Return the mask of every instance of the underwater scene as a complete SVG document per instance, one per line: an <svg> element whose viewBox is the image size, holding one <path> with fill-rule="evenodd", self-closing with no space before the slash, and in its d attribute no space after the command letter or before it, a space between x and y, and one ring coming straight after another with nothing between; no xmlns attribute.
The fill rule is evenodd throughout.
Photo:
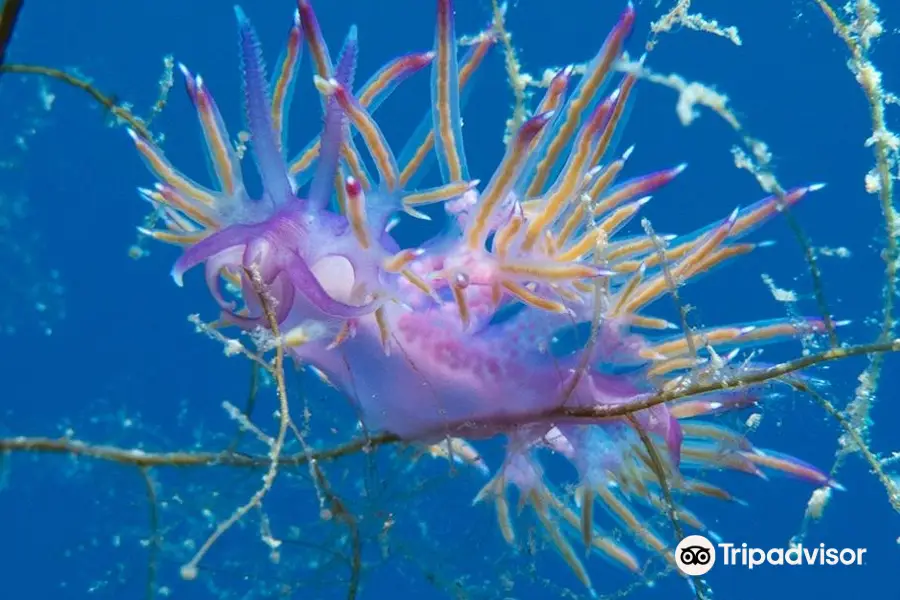
<svg viewBox="0 0 900 600"><path fill-rule="evenodd" d="M0 0L0 542L0 598L145 600L372 599L756 599L900 597L893 575L900 556L899 374L900 220L894 193L900 161L900 6L866 0L511 0L348 0L63 2Z"/></svg>

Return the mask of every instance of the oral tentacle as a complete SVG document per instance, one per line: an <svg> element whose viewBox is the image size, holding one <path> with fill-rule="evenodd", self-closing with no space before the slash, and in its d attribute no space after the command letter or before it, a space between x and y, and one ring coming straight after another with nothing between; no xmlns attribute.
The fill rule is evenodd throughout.
<svg viewBox="0 0 900 600"><path fill-rule="evenodd" d="M239 225L234 225L208 236L197 243L185 249L184 253L177 259L171 271L172 278L179 287L183 286L183 277L186 272L225 251L233 248L246 246L252 239L258 236L260 230L259 226Z"/></svg>

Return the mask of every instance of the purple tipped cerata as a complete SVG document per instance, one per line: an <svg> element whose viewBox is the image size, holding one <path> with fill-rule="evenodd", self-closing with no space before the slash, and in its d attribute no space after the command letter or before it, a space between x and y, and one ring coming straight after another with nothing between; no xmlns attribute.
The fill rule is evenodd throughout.
<svg viewBox="0 0 900 600"><path fill-rule="evenodd" d="M637 79L613 71L635 22L630 2L579 78L566 69L553 79L535 113L509 140L506 151L492 166L467 163L460 119L460 93L497 39L487 30L459 57L452 1L438 0L433 49L393 61L361 87L354 79L360 42L354 26L334 64L309 1L300 0L289 44L306 43L315 78L323 113L303 117L323 124L320 135L291 160L282 145L286 98L296 72L294 62L278 65L274 81L268 81L257 36L243 12L237 9L249 151L261 176L262 194L250 195L242 181L239 159L212 98L200 79L183 68L216 176L209 188L175 170L155 145L135 136L136 146L162 185L143 194L161 210L167 229L147 233L185 248L171 273L178 284L190 269L203 265L208 286L228 321L241 328L268 328L249 277L258 275L276 303L280 332L304 331L303 342L287 349L297 361L314 366L355 402L367 430L389 432L409 442L440 449L487 469L471 442L502 435L508 440L506 457L477 498L495 502L502 534L512 543L515 535L507 507L507 487L514 486L547 527L571 528L593 544L592 506L598 501L623 522L640 544L671 563L673 543L640 516L636 504L657 506L657 469L665 470L677 503L691 493L732 500L723 488L700 479L719 469L762 475L775 469L819 485L837 486L823 471L792 457L759 448L716 417L756 403L768 393L764 387L712 392L663 405L648 402L658 391L676 389L714 368L755 369L745 350L823 331L820 319L779 319L705 329L690 343L673 324L649 312L673 280L684 284L755 248L744 237L777 213L780 203L794 204L819 186L797 188L739 209L709 215L714 224L680 237L664 238L671 258L663 270L656 236L631 225L650 195L675 180L683 166L627 177L630 152L614 148ZM373 115L400 80L430 64L432 98L404 109L422 114L422 124L398 159ZM443 203L449 225L419 248L400 248L390 233L398 215L422 216L421 207ZM578 507L560 494L541 468L541 453L560 453L577 469ZM593 546L625 569L640 571L640 563L623 539L604 538ZM593 586L565 535L549 537L587 587ZM441 184L428 188L414 187L426 170L436 163ZM237 283L241 292L225 298L222 279ZM284 60L296 62L300 49L291 45ZM565 516L580 508L582 524Z"/></svg>

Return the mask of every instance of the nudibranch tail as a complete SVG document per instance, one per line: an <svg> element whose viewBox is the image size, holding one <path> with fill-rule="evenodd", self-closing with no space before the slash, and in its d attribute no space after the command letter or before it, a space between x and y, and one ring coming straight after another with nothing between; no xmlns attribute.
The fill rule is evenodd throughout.
<svg viewBox="0 0 900 600"><path fill-rule="evenodd" d="M756 374L770 367L757 359L761 346L819 335L827 328L820 318L758 320L673 334L680 327L648 312L674 286L682 286L767 243L743 239L768 220L822 186L799 187L720 216L719 220L686 236L657 235L647 221L633 227L652 196L684 172L684 164L637 176L624 175L634 148L616 149L631 107L638 76L630 72L607 92L636 20L630 2L570 93L576 75L570 66L556 73L534 113L511 132L502 159L480 179L471 178L463 144L460 95L501 33L492 28L477 36L459 61L452 0L437 0L434 47L392 60L359 88L354 84L360 43L354 26L334 64L310 1L299 0L286 47L269 86L257 37L244 14L237 8L249 142L264 188L259 198L251 198L243 183L241 162L205 82L182 67L188 94L196 108L217 188L209 189L176 170L153 143L132 133L136 148L160 183L139 193L157 208L166 228L145 233L185 248L171 273L178 284L189 269L204 265L207 286L228 322L241 328L270 328L248 277L258 277L270 295L287 350L352 398L367 429L387 431L432 453L489 470L470 442L504 434L508 442L504 461L475 499L493 501L502 538L517 543L508 488L533 511L556 550L588 590L594 588L575 543L596 551L610 562L638 574L644 568L623 537L599 526L604 518L664 563L673 564L673 535L652 515L672 515L686 528L717 537L685 504L693 495L742 502L708 477L721 470L762 478L778 471L815 485L841 489L827 474L796 458L754 446L734 423L737 413L767 399L762 385L714 392L654 405L655 394L670 394L732 374ZM398 84L430 65L431 107L398 158L374 114ZM324 117L321 134L287 162L287 110L304 42L312 62ZM391 230L403 213L419 218L444 218L444 230L419 246L400 247ZM543 470L541 452L565 457L578 475L574 501ZM442 181L432 188L415 187L432 160L437 162ZM233 301L220 286L223 277L238 287Z"/></svg>
<svg viewBox="0 0 900 600"><path fill-rule="evenodd" d="M713 539L721 538L681 503L693 496L703 496L729 502L742 503L725 489L699 478L700 474L725 469L767 479L767 472L782 472L818 485L843 490L841 486L822 471L794 457L754 447L744 435L724 425L695 419L693 413L679 417L675 424L683 438L679 443L681 460L673 460L669 448L654 441L646 447L634 425L609 423L593 425L566 425L512 435L506 460L501 468L476 497L476 502L490 498L495 505L499 528L507 542L515 544L515 532L510 515L507 487L516 488L521 502L531 506L555 547L580 580L591 587L585 568L569 542L568 537L579 537L587 547L599 550L609 561L636 573L642 568L636 556L621 539L599 528L594 517L596 505L642 547L674 566L674 547L658 529L650 524L647 514L667 514L671 509L681 525ZM536 454L542 448L566 456L579 471L580 481L572 507L563 493L554 490L548 483ZM670 506L659 478L661 466L666 488L674 504ZM640 426L647 431L654 426L649 421Z"/></svg>

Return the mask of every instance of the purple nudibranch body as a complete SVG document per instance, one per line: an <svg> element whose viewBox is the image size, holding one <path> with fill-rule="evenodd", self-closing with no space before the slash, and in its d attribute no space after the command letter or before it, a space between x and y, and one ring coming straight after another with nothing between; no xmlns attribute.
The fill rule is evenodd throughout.
<svg viewBox="0 0 900 600"><path fill-rule="evenodd" d="M354 27L333 64L309 0L299 0L286 48L271 79L267 74L259 42L245 14L236 7L249 149L263 185L258 198L243 186L242 162L204 81L181 66L213 166L215 188L204 186L176 170L153 143L132 133L137 148L160 182L140 193L160 210L167 228L144 233L184 248L171 273L180 286L185 272L200 266L225 321L243 329L269 328L247 272L258 273L273 301L281 336L294 360L314 367L356 403L368 431L385 431L438 452L460 455L485 468L469 442L502 434L508 438L507 457L478 497L495 501L501 532L511 542L515 539L506 497L510 484L533 507L559 551L585 585L592 589L588 575L559 529L576 533L616 563L636 572L641 568L630 548L594 528L592 506L597 501L632 532L639 543L673 562L672 545L644 521L637 506L662 511L658 480L642 434L654 445L677 501L695 494L734 500L726 490L696 478L698 469L729 469L762 476L766 470L781 471L820 485L838 487L821 471L793 457L758 448L716 417L755 404L763 392L751 389L710 393L612 418L571 417L565 412L631 404L725 368L764 368L750 361L732 365L739 351L823 331L821 319L779 319L698 330L690 343L670 322L646 314L644 309L668 292L669 277L683 283L755 248L744 236L778 212L778 199L766 198L692 234L671 238L620 234L655 191L676 178L684 165L624 180L619 177L631 152L613 153L637 76L625 75L612 93L604 95L634 24L634 8L629 4L576 84L571 69L563 69L551 81L533 116L516 128L496 169L470 176L461 129L460 93L497 39L494 30L484 31L460 58L451 0L438 0L434 49L395 58L360 87L354 80L360 43ZM429 66L431 71L432 108L398 160L372 115L402 80ZM286 154L287 109L304 46L310 55L324 114L322 134L292 160ZM441 235L417 248L400 248L389 232L398 215L421 216L420 207L442 202L449 223ZM538 454L549 451L564 455L577 468L580 517L542 473ZM431 159L437 159L442 184L428 189L413 189ZM782 200L792 205L820 185L790 189ZM704 532L704 525L679 505L683 521ZM223 289L223 280L236 284L242 292L232 300Z"/></svg>

